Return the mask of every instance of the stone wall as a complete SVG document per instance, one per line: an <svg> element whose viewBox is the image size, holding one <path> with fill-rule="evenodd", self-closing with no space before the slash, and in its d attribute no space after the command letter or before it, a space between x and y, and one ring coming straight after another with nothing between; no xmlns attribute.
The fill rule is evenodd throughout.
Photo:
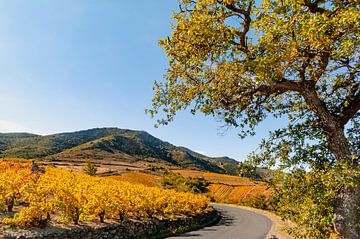
<svg viewBox="0 0 360 239"><path fill-rule="evenodd" d="M220 217L217 211L210 207L203 214L189 217L184 217L173 219L142 221L129 220L129 221L118 223L86 225L82 225L69 227L54 227L50 226L44 229L40 229L36 228L23 230L19 229L12 229L0 230L0 238L9 239L35 239L39 238L46 239L79 239L83 238L90 239L138 239L142 238L146 239L157 238L163 238L172 235L198 229L216 222Z"/></svg>

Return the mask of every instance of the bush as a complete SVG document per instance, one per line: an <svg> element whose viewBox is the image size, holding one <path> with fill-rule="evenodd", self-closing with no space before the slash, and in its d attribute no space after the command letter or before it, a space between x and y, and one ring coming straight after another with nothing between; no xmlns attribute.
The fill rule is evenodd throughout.
<svg viewBox="0 0 360 239"><path fill-rule="evenodd" d="M180 192L202 193L208 192L207 191L207 186L209 185L207 181L202 178L194 178L184 177L178 174L173 173L168 171L162 176L161 180L161 184L163 188L172 189L174 189Z"/></svg>
<svg viewBox="0 0 360 239"><path fill-rule="evenodd" d="M309 172L301 169L296 169L289 173L279 175L277 183L270 201L271 206L275 212L279 214L284 218L295 222L298 226L291 231L296 238L330 238L334 233L333 225L334 215L334 208L336 207L337 197L341 189L358 182L360 177L360 167L353 169L344 165L338 165L334 167L325 166L323 170L313 170Z"/></svg>
<svg viewBox="0 0 360 239"><path fill-rule="evenodd" d="M247 206L264 210L268 210L270 206L269 205L269 197L263 194L258 194L258 195L250 197L250 198L243 199L239 204L242 205Z"/></svg>

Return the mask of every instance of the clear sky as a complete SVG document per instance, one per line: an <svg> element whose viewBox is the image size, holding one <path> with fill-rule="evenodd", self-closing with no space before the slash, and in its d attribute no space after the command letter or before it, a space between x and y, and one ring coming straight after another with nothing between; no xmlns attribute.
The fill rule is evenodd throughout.
<svg viewBox="0 0 360 239"><path fill-rule="evenodd" d="M59 0L55 1L41 0L31 1L21 0L0 0L0 132L24 131L45 134L86 129L97 127L114 127L145 130L157 137L174 144L187 147L210 156L229 156L241 161L251 151L256 149L261 138L266 137L268 130L281 125L282 121L268 120L259 126L257 136L242 140L236 135L237 129L231 129L225 132L221 128L222 124L211 118L206 118L201 115L193 116L187 112L180 113L172 124L155 129L154 122L149 116L144 114L144 109L151 105L153 80L161 80L167 66L167 60L157 44L158 40L170 33L171 12L177 8L177 0L139 0L135 1L115 0Z"/></svg>

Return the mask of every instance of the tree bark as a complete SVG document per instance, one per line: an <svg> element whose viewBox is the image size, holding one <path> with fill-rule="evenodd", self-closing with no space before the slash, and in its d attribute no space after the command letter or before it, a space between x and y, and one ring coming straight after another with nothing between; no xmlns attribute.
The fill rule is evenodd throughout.
<svg viewBox="0 0 360 239"><path fill-rule="evenodd" d="M316 113L324 129L329 149L330 149L339 163L343 162L351 164L354 168L358 166L356 160L352 162L352 155L348 141L344 133L344 130L346 122L341 121L327 110L326 105L319 98L314 88L310 87L304 87L304 91L301 92L306 102L312 111ZM333 223L335 231L344 239L360 239L360 195L360 183L356 183L356 185L352 187L345 187L340 189L335 209L335 215Z"/></svg>
<svg viewBox="0 0 360 239"><path fill-rule="evenodd" d="M7 203L7 211L9 212L13 212L14 202L15 204L15 200L12 196Z"/></svg>
<svg viewBox="0 0 360 239"><path fill-rule="evenodd" d="M346 187L340 189L335 209L335 215L333 223L335 231L344 239L360 239L360 229L359 225L360 221L360 184L358 183L353 187ZM346 138L344 134L344 128L339 127L337 131L329 132L327 136L329 147L334 154L338 162L351 160L351 152ZM352 163L352 167L357 167L356 163Z"/></svg>
<svg viewBox="0 0 360 239"><path fill-rule="evenodd" d="M359 184L357 186L352 188L342 189L338 196L338 201L335 210L335 217L333 223L335 231L344 239L359 239L360 237L359 217L360 207L359 208L360 202L360 192L359 194L360 189Z"/></svg>

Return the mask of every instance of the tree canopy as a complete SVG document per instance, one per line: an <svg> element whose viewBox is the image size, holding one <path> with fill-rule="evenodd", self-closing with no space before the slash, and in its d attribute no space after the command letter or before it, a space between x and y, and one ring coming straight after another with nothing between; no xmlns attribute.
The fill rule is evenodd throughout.
<svg viewBox="0 0 360 239"><path fill-rule="evenodd" d="M219 117L228 125L240 127L240 135L244 137L255 133L256 125L271 115L277 117L287 116L290 122L288 127L273 132L269 140L262 143L262 152L251 157L256 161L287 168L306 165L312 169L324 170L341 162L350 165L353 169L358 168L360 151L360 79L360 3L356 0L264 0L260 2L251 0L179 0L179 10L173 13L172 34L159 42L169 60L169 66L164 81L154 83L155 94L153 100L153 107L148 111L153 115L164 114L157 123L166 124L173 120L176 113L180 110L189 109L193 114L199 111L207 115ZM348 213L338 217L337 231L346 237L356 236L355 228L342 220L357 217ZM346 203L353 206L358 203L359 188L354 187L352 199ZM344 205L338 205L344 212Z"/></svg>
<svg viewBox="0 0 360 239"><path fill-rule="evenodd" d="M360 107L359 76L359 24L360 20L359 5L354 1L263 1L258 7L254 1L223 0L225 1L212 0L186 1L180 1L179 11L174 14L174 22L172 35L159 41L169 59L169 66L165 83L155 83L155 95L151 112L155 114L160 108L166 113L166 118L158 121L163 124L172 120L177 111L191 106L191 112L200 111L206 114L223 117L226 123L243 127L242 135L253 133L254 127L270 113L277 116L287 114L295 121L311 119L312 128L325 128L328 122L343 129L350 119L354 118Z"/></svg>

